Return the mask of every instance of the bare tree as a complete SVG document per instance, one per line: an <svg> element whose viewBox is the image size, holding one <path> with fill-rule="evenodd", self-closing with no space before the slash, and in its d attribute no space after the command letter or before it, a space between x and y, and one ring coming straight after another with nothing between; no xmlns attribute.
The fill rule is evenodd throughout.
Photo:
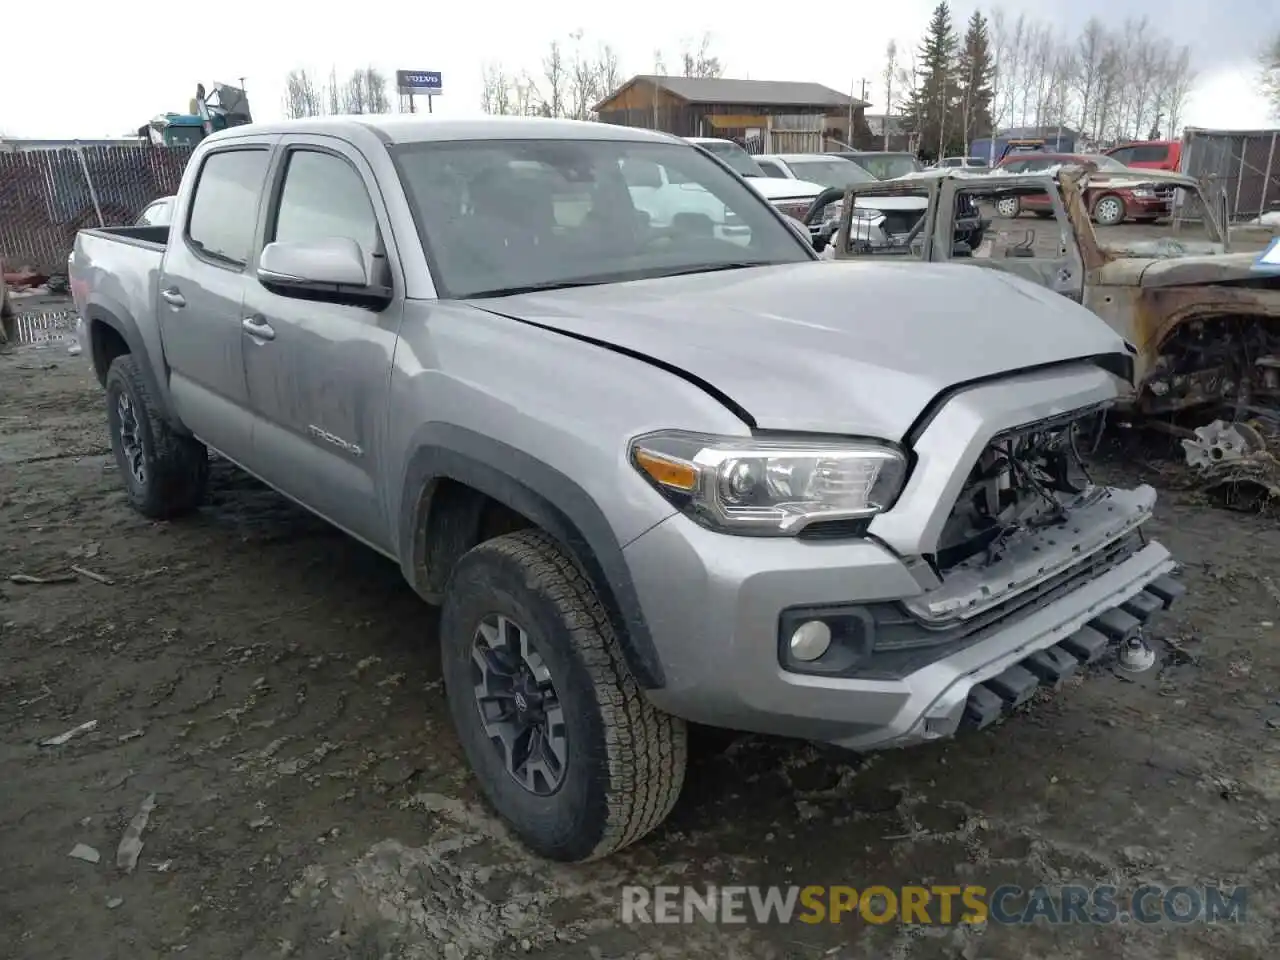
<svg viewBox="0 0 1280 960"><path fill-rule="evenodd" d="M686 43L681 53L682 76L693 78L718 78L723 76L724 68L720 58L711 53L712 35L705 32L694 49Z"/></svg>
<svg viewBox="0 0 1280 960"><path fill-rule="evenodd" d="M342 114L343 110L343 96L336 72L336 68L331 68L329 82L325 91L328 104L328 112L332 115Z"/></svg>
<svg viewBox="0 0 1280 960"><path fill-rule="evenodd" d="M1091 107L1098 91L1108 41L1105 29L1098 18L1089 18L1076 42L1076 68L1074 92L1078 98L1079 127L1083 130L1089 125Z"/></svg>
<svg viewBox="0 0 1280 960"><path fill-rule="evenodd" d="M481 107L486 114L505 115L514 113L513 80L499 64L486 64L482 70L482 90Z"/></svg>
<svg viewBox="0 0 1280 960"><path fill-rule="evenodd" d="M284 101L285 116L291 118L320 116L323 112L323 103L320 91L308 71L304 69L297 69L289 72L286 79L286 91Z"/></svg>
<svg viewBox="0 0 1280 960"><path fill-rule="evenodd" d="M570 83L570 70L565 61L559 41L553 40L547 54L542 61L543 75L542 89L539 105L539 112L545 117L562 117L566 115L566 97Z"/></svg>
<svg viewBox="0 0 1280 960"><path fill-rule="evenodd" d="M1166 63L1164 72L1160 79L1159 104L1164 116L1169 136L1173 136L1181 128L1181 115L1197 76L1192 64L1190 46L1183 45Z"/></svg>
<svg viewBox="0 0 1280 960"><path fill-rule="evenodd" d="M1260 56L1261 78L1262 88L1270 106L1272 116L1280 121L1280 31L1271 40Z"/></svg>
<svg viewBox="0 0 1280 960"><path fill-rule="evenodd" d="M885 65L882 75L885 87L885 115L883 125L883 149L888 151L890 142L890 119L893 113L893 89L894 79L898 69L898 55L896 41L891 39L887 44ZM854 137L851 129L848 133L850 140Z"/></svg>
<svg viewBox="0 0 1280 960"><path fill-rule="evenodd" d="M362 70L357 70L349 76L342 88L343 104L343 112L349 114L363 114L368 112L369 100L366 87L366 78Z"/></svg>
<svg viewBox="0 0 1280 960"><path fill-rule="evenodd" d="M582 46L583 32L580 28L570 35L574 45L568 68L570 76L569 89L569 117L580 120L589 119L592 106L604 97L601 89L600 70L598 61L588 53L584 53Z"/></svg>
<svg viewBox="0 0 1280 960"><path fill-rule="evenodd" d="M363 75L363 85L367 104L365 113L384 114L391 112L391 103L387 93L388 83L386 76L379 69L369 66L358 72Z"/></svg>
<svg viewBox="0 0 1280 960"><path fill-rule="evenodd" d="M624 82L619 59L616 50L608 43L601 45L599 56L599 80L606 96L618 90Z"/></svg>

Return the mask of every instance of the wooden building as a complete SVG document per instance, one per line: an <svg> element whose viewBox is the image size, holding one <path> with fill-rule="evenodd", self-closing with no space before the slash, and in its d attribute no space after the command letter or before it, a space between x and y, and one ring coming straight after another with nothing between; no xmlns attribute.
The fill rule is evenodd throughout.
<svg viewBox="0 0 1280 960"><path fill-rule="evenodd" d="M714 137L736 140L753 153L798 153L823 151L829 141L850 142L850 120L856 135L866 127L863 116L867 103L817 83L636 75L593 108L601 122L658 130L680 136Z"/></svg>

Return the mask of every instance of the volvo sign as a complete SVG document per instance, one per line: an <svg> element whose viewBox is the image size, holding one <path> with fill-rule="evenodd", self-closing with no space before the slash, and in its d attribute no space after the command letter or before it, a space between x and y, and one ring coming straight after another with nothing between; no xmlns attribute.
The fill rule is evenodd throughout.
<svg viewBox="0 0 1280 960"><path fill-rule="evenodd" d="M434 96L442 94L442 74L437 71L427 71L399 70L396 73L397 88L400 95L423 95Z"/></svg>

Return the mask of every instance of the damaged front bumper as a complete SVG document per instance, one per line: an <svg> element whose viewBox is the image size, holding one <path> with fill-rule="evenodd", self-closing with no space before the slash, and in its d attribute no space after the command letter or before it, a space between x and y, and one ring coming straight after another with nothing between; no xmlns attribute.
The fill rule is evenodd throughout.
<svg viewBox="0 0 1280 960"><path fill-rule="evenodd" d="M1173 559L1163 545L1145 540L1140 526L1150 517L1156 496L1152 488L1088 490L1053 524L1030 524L978 558L939 569L921 559L936 553L966 482L965 464L977 465L990 443L1014 427L1064 417L1114 398L1115 386L1101 370L1085 366L1036 373L964 391L943 407L914 444L915 470L893 510L876 518L867 537L848 539L756 538L748 545L675 515L628 544L624 553L667 679L663 687L646 692L656 706L690 721L829 742L860 751L903 746L954 735L965 725L981 727L1127 637L1180 592ZM832 643L817 659L797 663L788 640L810 619L827 625Z"/></svg>

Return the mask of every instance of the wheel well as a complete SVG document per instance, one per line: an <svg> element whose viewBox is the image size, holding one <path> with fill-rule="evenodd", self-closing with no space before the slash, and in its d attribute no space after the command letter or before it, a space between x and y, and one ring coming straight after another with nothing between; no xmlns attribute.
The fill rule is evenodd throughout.
<svg viewBox="0 0 1280 960"><path fill-rule="evenodd" d="M498 500L464 483L448 478L439 478L423 493L427 515L417 535L421 540L415 553L418 559L418 568L415 572L419 591L431 598L442 596L453 567L466 552L480 543L511 532L536 526L532 520Z"/></svg>
<svg viewBox="0 0 1280 960"><path fill-rule="evenodd" d="M94 369L100 384L105 385L107 373L114 358L131 352L123 337L116 329L100 319L95 319L90 322L90 341L92 345L92 360Z"/></svg>

